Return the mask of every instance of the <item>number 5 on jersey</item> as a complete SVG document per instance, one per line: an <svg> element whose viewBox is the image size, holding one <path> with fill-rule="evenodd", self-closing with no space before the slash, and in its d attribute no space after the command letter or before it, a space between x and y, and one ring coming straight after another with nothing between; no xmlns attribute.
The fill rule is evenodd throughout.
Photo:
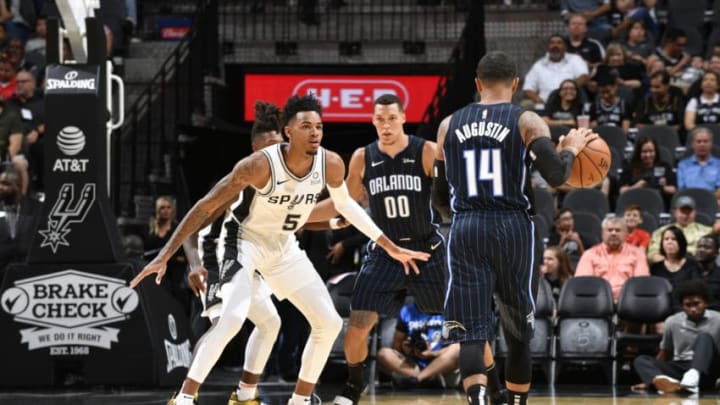
<svg viewBox="0 0 720 405"><path fill-rule="evenodd" d="M475 197L478 193L478 181L492 181L492 186L493 196L498 197L504 195L503 188L503 180L501 162L501 150L496 148L494 149L484 149L480 150L480 162L479 173L477 169L476 158L478 150L468 150L464 151L464 155L466 166L467 190L468 197ZM478 173L476 182L475 173Z"/></svg>

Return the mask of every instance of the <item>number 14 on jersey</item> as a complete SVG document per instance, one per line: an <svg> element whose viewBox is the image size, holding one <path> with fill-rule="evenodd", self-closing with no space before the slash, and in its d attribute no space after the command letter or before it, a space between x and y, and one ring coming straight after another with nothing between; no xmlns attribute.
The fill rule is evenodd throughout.
<svg viewBox="0 0 720 405"><path fill-rule="evenodd" d="M503 178L501 162L501 150L496 148L495 149L469 150L465 150L463 155L465 160L466 166L467 192L469 197L474 197L478 195L478 182L483 181L491 181L493 196L498 197L504 195L503 188ZM479 151L479 171L477 167L477 154Z"/></svg>

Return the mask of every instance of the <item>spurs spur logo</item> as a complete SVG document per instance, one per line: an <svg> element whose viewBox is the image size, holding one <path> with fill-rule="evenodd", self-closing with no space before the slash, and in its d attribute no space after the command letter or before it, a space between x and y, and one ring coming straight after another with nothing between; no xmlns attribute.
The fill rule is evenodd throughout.
<svg viewBox="0 0 720 405"><path fill-rule="evenodd" d="M77 199L75 197L74 184L70 183L66 183L61 186L58 198L48 217L47 229L38 231L44 238L39 247L50 247L55 254L60 246L71 246L65 237L71 232L70 225L76 223L84 221L95 199L96 193L96 186L93 182L84 185Z"/></svg>

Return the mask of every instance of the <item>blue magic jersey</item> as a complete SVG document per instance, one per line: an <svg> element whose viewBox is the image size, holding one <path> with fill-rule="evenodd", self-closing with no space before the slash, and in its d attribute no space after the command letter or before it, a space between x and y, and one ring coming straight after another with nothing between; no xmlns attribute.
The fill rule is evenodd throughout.
<svg viewBox="0 0 720 405"><path fill-rule="evenodd" d="M443 147L445 156L446 176L451 189L451 207L454 212L473 210L527 210L531 208L529 193L530 169L529 153L521 138L517 121L524 109L509 103L489 104L473 103L453 113Z"/></svg>
<svg viewBox="0 0 720 405"><path fill-rule="evenodd" d="M368 145L365 149L365 170L363 182L368 195L372 218L375 222L392 241L399 242L423 239L436 231L437 227L430 201L432 179L427 176L423 167L422 154L425 139L409 136L408 146L394 157L389 156L380 150L377 141Z"/></svg>

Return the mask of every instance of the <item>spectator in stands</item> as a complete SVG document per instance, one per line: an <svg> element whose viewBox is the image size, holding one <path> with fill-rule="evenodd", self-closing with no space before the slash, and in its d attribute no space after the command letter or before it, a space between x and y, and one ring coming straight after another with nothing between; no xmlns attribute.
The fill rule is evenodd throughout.
<svg viewBox="0 0 720 405"><path fill-rule="evenodd" d="M550 231L550 235L548 239L548 246L560 246L567 254L572 264L576 264L587 247L589 247L589 243L580 236L574 229L574 220L572 211L566 208L562 208L556 214L553 226Z"/></svg>
<svg viewBox="0 0 720 405"><path fill-rule="evenodd" d="M709 234L702 237L698 242L695 256L698 264L692 276L692 279L698 279L708 286L709 293L708 308L716 311L720 310L720 268L716 261L718 254L718 241L716 235Z"/></svg>
<svg viewBox="0 0 720 405"><path fill-rule="evenodd" d="M661 227L656 230L652 233L651 240L647 253L648 259L652 264L664 260L664 258L660 253L661 239L665 229L673 225L681 229L687 242L687 252L693 255L695 255L697 243L702 236L711 233L712 229L708 226L695 222L696 212L695 208L696 206L694 199L688 196L681 196L675 200L672 212L675 222Z"/></svg>
<svg viewBox="0 0 720 405"><path fill-rule="evenodd" d="M657 22L654 17L656 0L646 0L643 5L639 5L633 0L614 0L614 10L610 13L618 16L617 21L612 21L613 25L611 32L612 38L623 38L630 35L626 30L631 29L637 23L642 23L643 31L647 30L651 40L657 39L659 31Z"/></svg>
<svg viewBox="0 0 720 405"><path fill-rule="evenodd" d="M704 69L705 62L701 56L695 55L691 57L690 63L676 76L672 84L682 90L686 96L691 85L698 80L701 80L705 72Z"/></svg>
<svg viewBox="0 0 720 405"><path fill-rule="evenodd" d="M628 58L642 64L642 66L647 66L648 62L648 57L653 54L654 46L654 42L648 37L645 23L641 21L632 21L628 34L623 44L628 54Z"/></svg>
<svg viewBox="0 0 720 405"><path fill-rule="evenodd" d="M653 386L660 394L670 394L680 391L698 393L700 387L714 388L715 381L720 374L720 357L717 352L720 345L720 313L706 308L709 298L708 288L700 280L692 280L678 286L675 293L681 302L683 310L667 318L658 356L640 355L634 361L635 369L643 383L632 388L643 389Z"/></svg>
<svg viewBox="0 0 720 405"><path fill-rule="evenodd" d="M23 70L17 73L16 80L17 85L15 97L8 102L8 106L13 108L18 112L22 122L24 138L23 147L23 152L26 156L29 163L30 180L32 184L37 189L42 190L42 178L44 163L44 143L42 138L45 130L44 107L44 101L42 92L37 91L36 80L35 76L29 71Z"/></svg>
<svg viewBox="0 0 720 405"><path fill-rule="evenodd" d="M671 27L666 29L661 47L656 47L655 51L648 58L648 65L654 60L660 60L665 64L667 72L671 78L679 75L690 64L691 56L684 51L687 41L687 37L684 31L680 29Z"/></svg>
<svg viewBox="0 0 720 405"><path fill-rule="evenodd" d="M643 136L635 142L633 153L629 161L625 163L619 181L619 193L622 194L632 189L641 188L651 188L659 191L665 202L666 209L669 208L670 201L677 190L676 186L677 182L674 168L668 163L660 159L657 143L654 138Z"/></svg>
<svg viewBox="0 0 720 405"><path fill-rule="evenodd" d="M583 114L583 103L580 97L580 90L574 80L568 79L562 81L554 96L550 96L541 115L548 125L562 125L572 129L577 127L576 116Z"/></svg>
<svg viewBox="0 0 720 405"><path fill-rule="evenodd" d="M639 228L639 225L643 223L643 215L641 206L637 204L630 204L625 207L623 217L625 220L628 232L625 240L628 244L645 249L649 246L650 240L650 235L646 230Z"/></svg>
<svg viewBox="0 0 720 405"><path fill-rule="evenodd" d="M148 235L145 241L146 256L155 256L157 250L161 249L170 238L177 226L175 202L173 198L168 196L159 196L155 202L155 212L154 217L150 218ZM186 314L190 315L191 303L192 299L190 290L186 283L186 279L187 261L184 254L183 249L179 249L168 262L168 267L166 276L164 277L161 285L169 291L173 297L175 297L185 310Z"/></svg>
<svg viewBox="0 0 720 405"><path fill-rule="evenodd" d="M620 217L606 217L602 223L602 242L585 251L581 257L576 269L575 276L594 276L601 277L608 281L612 289L614 299L617 303L622 287L626 280L632 277L650 275L644 251L640 248L626 243L627 228L624 219Z"/></svg>
<svg viewBox="0 0 720 405"><path fill-rule="evenodd" d="M524 97L532 101L531 103L544 105L552 91L558 89L563 80L569 79L574 80L580 89L588 82L588 67L581 57L573 54L567 54L565 42L562 36L555 34L550 37L547 44L547 54L542 58L535 62L526 75L523 87Z"/></svg>
<svg viewBox="0 0 720 405"><path fill-rule="evenodd" d="M46 48L47 26L47 16L39 16L36 21L35 28L35 36L31 38L26 42L25 47L25 54L38 53L45 56Z"/></svg>
<svg viewBox="0 0 720 405"><path fill-rule="evenodd" d="M21 194L21 176L13 167L7 167L0 175L0 274L10 262L24 261L30 248L37 223L40 217L40 205L36 200L25 197Z"/></svg>
<svg viewBox="0 0 720 405"><path fill-rule="evenodd" d="M611 8L610 0L561 0L561 14L564 19L568 19L571 14L579 14L583 15L588 23L589 32L592 37L602 41L606 41L610 34L611 26L607 15Z"/></svg>
<svg viewBox="0 0 720 405"><path fill-rule="evenodd" d="M713 135L711 131L704 127L697 127L690 132L690 143L693 150L693 155L683 159L678 164L677 176L679 189L692 188L702 188L715 193L720 199L720 160L711 154L713 142Z"/></svg>
<svg viewBox="0 0 720 405"><path fill-rule="evenodd" d="M19 173L21 180L21 186L20 191L23 196L27 193L29 180L27 159L22 154L22 147L23 137L22 124L18 113L7 105L7 103L0 99L0 161L5 166L9 165L15 168Z"/></svg>
<svg viewBox="0 0 720 405"><path fill-rule="evenodd" d="M587 63L590 70L593 69L605 60L605 50L603 44L597 40L592 38L588 38L587 34L588 32L587 21L584 15L580 14L571 14L567 23L566 52L569 54L575 54L581 57Z"/></svg>
<svg viewBox="0 0 720 405"><path fill-rule="evenodd" d="M16 68L9 58L7 54L0 54L0 100L8 100L13 97L14 97L16 89Z"/></svg>
<svg viewBox="0 0 720 405"><path fill-rule="evenodd" d="M38 9L35 2L32 0L4 0L10 13L10 18L4 22L7 32L10 37L18 38L24 41L29 37L33 30L38 13Z"/></svg>
<svg viewBox="0 0 720 405"><path fill-rule="evenodd" d="M573 269L567 254L564 249L558 246L549 246L544 250L543 257L543 263L540 268L541 273L551 286L553 296L556 302L558 301L561 289L567 280L573 276Z"/></svg>
<svg viewBox="0 0 720 405"><path fill-rule="evenodd" d="M656 276L668 279L674 289L680 283L691 279L692 275L696 268L696 262L691 258L687 256L687 241L681 229L676 226L671 225L663 230L661 234L661 240L660 253L663 257L663 260L652 264L650 267L650 274Z"/></svg>
<svg viewBox="0 0 720 405"><path fill-rule="evenodd" d="M144 246L142 238L138 235L134 234L128 234L123 237L123 243L124 251L128 259L136 261L140 263L144 263L143 267L146 262L143 258L144 252Z"/></svg>
<svg viewBox="0 0 720 405"><path fill-rule="evenodd" d="M392 374L394 380L402 385L411 385L420 383L436 377L441 377L440 382L450 388L456 388L460 381L459 362L460 344L447 342L442 336L443 322L443 316L439 314L435 315L429 315L421 312L414 302L402 307L399 316L391 348L383 347L377 352L378 363L385 372Z"/></svg>
<svg viewBox="0 0 720 405"><path fill-rule="evenodd" d="M684 118L685 129L689 131L693 129L696 125L707 124L720 124L720 73L709 71L703 74L701 80L701 95L690 98L685 109Z"/></svg>
<svg viewBox="0 0 720 405"><path fill-rule="evenodd" d="M639 104L636 114L636 126L641 127L653 125L660 126L669 126L679 133L683 118L684 105L683 100L683 94L681 90L670 86L670 75L665 71L654 72L650 77L650 95L645 96Z"/></svg>
<svg viewBox="0 0 720 405"><path fill-rule="evenodd" d="M687 97L690 98L696 97L700 97L703 92L702 83L705 76L703 75L700 79L696 80L690 87L687 92ZM716 55L712 55L707 63L707 72L713 72L720 75L720 54Z"/></svg>
<svg viewBox="0 0 720 405"><path fill-rule="evenodd" d="M31 71L35 76L44 75L44 68L45 58L36 53L29 56L25 54L25 45L23 41L17 38L11 38L6 49L6 53L8 58L13 65L16 72L23 70ZM34 56L37 60L30 59Z"/></svg>
<svg viewBox="0 0 720 405"><path fill-rule="evenodd" d="M629 129L632 116L632 112L625 100L618 93L618 75L617 71L605 71L598 74L595 78L598 88L598 95L595 99L590 108L591 128L601 125L621 127L626 135Z"/></svg>
<svg viewBox="0 0 720 405"><path fill-rule="evenodd" d="M360 262L360 257L362 257L362 250L368 241L367 237L352 226L349 226L344 228L331 231L329 238L329 246L326 250L326 254L325 258L329 264L329 273L330 277L342 273L359 270Z"/></svg>
<svg viewBox="0 0 720 405"><path fill-rule="evenodd" d="M606 52L607 56L605 61L597 67L593 78L590 83L605 75L611 75L615 76L618 87L618 95L625 100L631 114L635 111L637 103L644 95L644 88L643 83L646 82L645 67L636 61L627 58L624 48L619 43L612 43L608 45Z"/></svg>

